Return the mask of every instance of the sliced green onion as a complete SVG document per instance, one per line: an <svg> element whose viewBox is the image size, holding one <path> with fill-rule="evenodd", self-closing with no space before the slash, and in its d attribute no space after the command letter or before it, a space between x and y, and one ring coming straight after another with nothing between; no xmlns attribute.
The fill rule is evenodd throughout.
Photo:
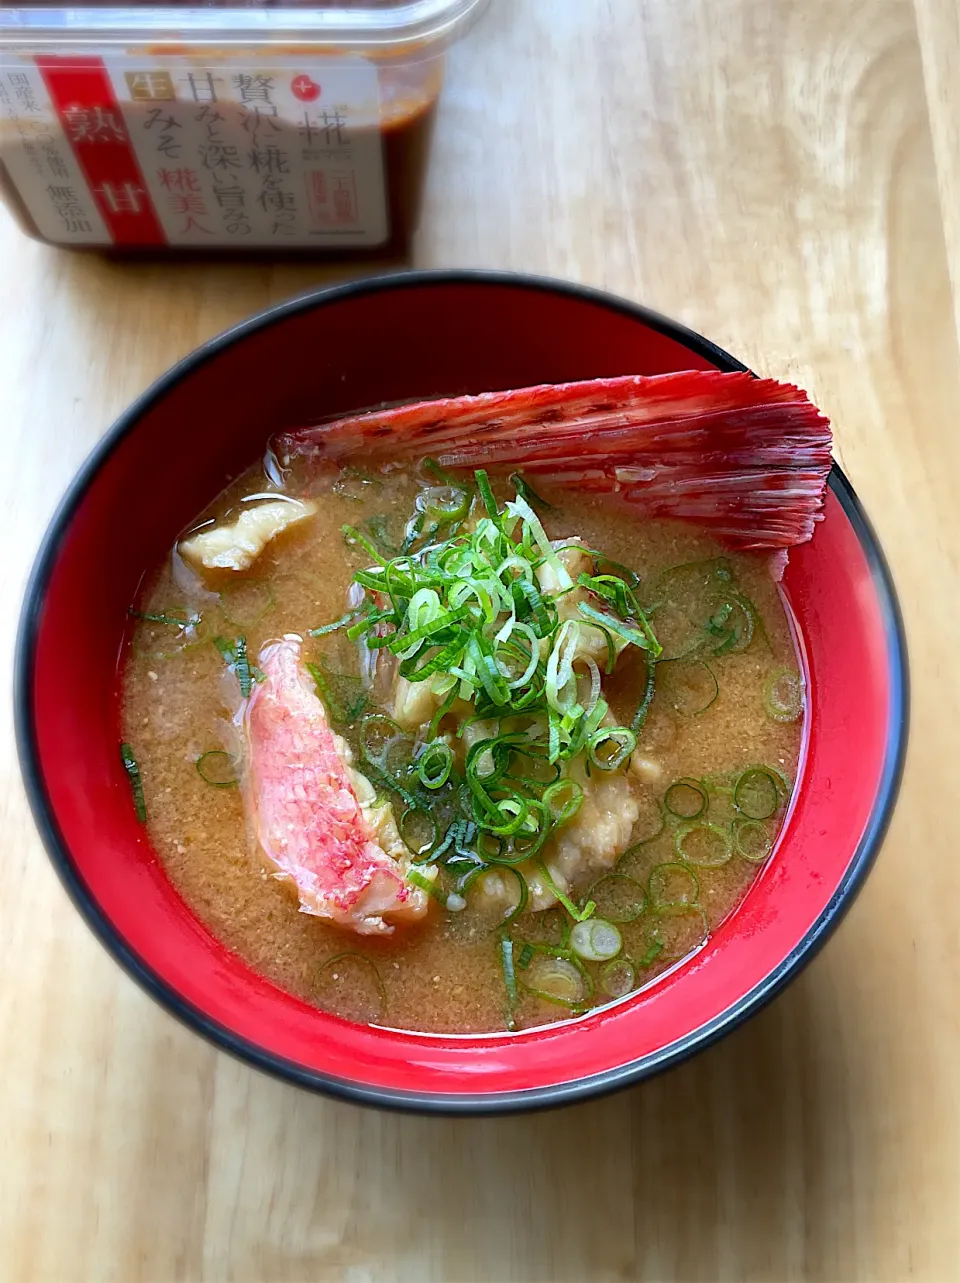
<svg viewBox="0 0 960 1283"><path fill-rule="evenodd" d="M546 638L551 634L556 622L557 610L552 598L543 595L535 584L523 578L513 580L510 586L511 593L517 609L521 616L528 616L535 635L539 638Z"/></svg>
<svg viewBox="0 0 960 1283"><path fill-rule="evenodd" d="M275 603L273 588L265 580L254 578L237 580L225 586L219 593L220 606L224 618L231 624L239 628L248 628L254 626L271 610Z"/></svg>
<svg viewBox="0 0 960 1283"><path fill-rule="evenodd" d="M668 908L661 911L652 925L652 944L658 943L661 947L656 956L672 961L685 957L704 943L709 935L709 928L705 912L698 906L684 906L679 908Z"/></svg>
<svg viewBox="0 0 960 1283"><path fill-rule="evenodd" d="M357 501L362 502L366 496L365 492L371 488L382 490L383 486L383 480L354 467L343 467L332 488L335 493L342 497Z"/></svg>
<svg viewBox="0 0 960 1283"><path fill-rule="evenodd" d="M648 657L647 678L643 696L631 723L631 728L637 735L644 725L655 694L656 670L656 662ZM612 668L606 670L611 673Z"/></svg>
<svg viewBox="0 0 960 1283"><path fill-rule="evenodd" d="M429 457L425 457L422 461L420 466L422 471L429 474L442 484L450 485L454 485L458 484L455 478L448 472L441 468L436 459Z"/></svg>
<svg viewBox="0 0 960 1283"><path fill-rule="evenodd" d="M364 716L360 724L359 739L361 751L366 758L375 764L382 765L388 748L399 737L403 737L404 733L402 729L393 719L382 713L371 713Z"/></svg>
<svg viewBox="0 0 960 1283"><path fill-rule="evenodd" d="M734 820L732 827L734 843L737 853L743 858L752 863L764 863L773 849L773 840L765 824L758 820L738 818Z"/></svg>
<svg viewBox="0 0 960 1283"><path fill-rule="evenodd" d="M588 740L588 752L590 763L605 771L615 771L626 762L636 748L637 738L633 731L623 727L606 727L595 731ZM607 748L608 744L613 746L612 751Z"/></svg>
<svg viewBox="0 0 960 1283"><path fill-rule="evenodd" d="M597 918L575 923L570 933L570 948L580 957L588 961L599 962L608 960L616 956L622 949L622 939L620 931L613 923Z"/></svg>
<svg viewBox="0 0 960 1283"><path fill-rule="evenodd" d="M355 622L357 618L356 611L349 611L337 620L331 623L315 629L308 630L308 635L315 638L321 637L337 631Z"/></svg>
<svg viewBox="0 0 960 1283"><path fill-rule="evenodd" d="M351 623L347 620L347 639L352 642L356 642L364 637L369 647L374 648L374 641L378 642L382 641L370 631L386 619L396 624L395 612L391 610L371 610L364 614L358 619L356 615L352 616L356 622ZM319 636L334 630L333 625L326 628L312 631L310 635Z"/></svg>
<svg viewBox="0 0 960 1283"><path fill-rule="evenodd" d="M576 701L575 681L573 674L573 662L579 639L579 626L575 621L567 620L561 626L557 634L546 665L545 688L548 705L559 713L566 713Z"/></svg>
<svg viewBox="0 0 960 1283"><path fill-rule="evenodd" d="M537 545L545 561L553 571L561 590L565 591L573 588L573 582L566 568L560 560L549 539L539 519L531 506L521 495L506 504L507 511L511 516L520 517L529 528L533 539Z"/></svg>
<svg viewBox="0 0 960 1283"><path fill-rule="evenodd" d="M235 661L234 666L242 697L247 699L251 693L254 679L247 655L246 637L242 634L237 637L234 647Z"/></svg>
<svg viewBox="0 0 960 1283"><path fill-rule="evenodd" d="M317 664L307 661L304 666L314 681L317 693L322 700L330 717L336 722L347 725L352 725L362 713L367 703L367 697L359 688L359 680L351 675L333 673L321 663ZM353 699L347 694L352 687L354 691Z"/></svg>
<svg viewBox="0 0 960 1283"><path fill-rule="evenodd" d="M224 638L220 636L216 636L211 640L227 666L232 668L235 663L235 651L233 646Z"/></svg>
<svg viewBox="0 0 960 1283"><path fill-rule="evenodd" d="M658 667L662 670L669 668L669 672L664 674L669 679L666 695L675 710L683 716L697 716L707 711L717 699L719 692L719 684L713 670L705 661L697 660L686 662L676 661L662 661Z"/></svg>
<svg viewBox="0 0 960 1283"><path fill-rule="evenodd" d="M565 777L549 785L544 791L542 800L548 811L555 826L559 827L569 822L578 812L582 804L584 795L582 786L576 781Z"/></svg>
<svg viewBox="0 0 960 1283"><path fill-rule="evenodd" d="M453 661L459 652L460 645L456 642L446 647L437 647L419 652L417 655L401 662L398 667L401 675L411 682L422 681L439 672L454 672Z"/></svg>
<svg viewBox="0 0 960 1283"><path fill-rule="evenodd" d="M592 712L596 705L600 697L601 685L601 680L598 666L589 656L585 656L584 661L587 665L591 681L591 688L589 696L585 705L585 712L588 714Z"/></svg>
<svg viewBox="0 0 960 1283"><path fill-rule="evenodd" d="M417 504L422 507L427 516L442 524L446 524L463 520L468 514L471 501L471 497L466 490L458 486L443 485L429 487L418 496Z"/></svg>
<svg viewBox="0 0 960 1283"><path fill-rule="evenodd" d="M678 826L674 836L675 849L679 859L686 864L704 868L718 867L725 864L732 858L733 846L730 834L717 824L702 822L689 823Z"/></svg>
<svg viewBox="0 0 960 1283"><path fill-rule="evenodd" d="M417 869L413 868L406 871L405 878L406 882L426 893L446 908L448 898L439 885L439 878L433 879L428 878Z"/></svg>
<svg viewBox="0 0 960 1283"><path fill-rule="evenodd" d="M705 630L717 644L713 646L713 654L718 655L738 653L748 648L752 641L756 630L757 616L755 608L749 599L738 593L731 593L721 601L717 612L709 619Z"/></svg>
<svg viewBox="0 0 960 1283"><path fill-rule="evenodd" d="M664 806L671 815L684 820L695 820L706 814L709 806L709 799L707 791L700 782L691 778L683 778L670 785L664 796Z"/></svg>
<svg viewBox="0 0 960 1283"><path fill-rule="evenodd" d="M249 697L254 680L263 680L263 675L258 669L252 670L247 656L246 637L240 634L232 644L220 636L214 637L213 642L227 666L231 669L237 678L243 699Z"/></svg>
<svg viewBox="0 0 960 1283"><path fill-rule="evenodd" d="M516 1006L518 996L513 954L513 942L508 936L502 936L499 943L501 964L503 972L508 1002L511 1009Z"/></svg>
<svg viewBox="0 0 960 1283"><path fill-rule="evenodd" d="M748 819L757 820L765 820L774 815L779 805L779 792L775 776L768 769L761 767L748 768L741 774L734 785L733 802L737 811Z"/></svg>
<svg viewBox="0 0 960 1283"><path fill-rule="evenodd" d="M587 1005L593 993L593 981L580 959L570 951L541 945L533 945L534 957L525 970L521 983L527 991L549 1002L575 1010Z"/></svg>
<svg viewBox="0 0 960 1283"><path fill-rule="evenodd" d="M635 627L603 612L598 611L587 603L580 602L577 607L579 612L591 623L644 650L649 650L655 658L661 654L662 649L645 618L640 615L641 627Z"/></svg>
<svg viewBox="0 0 960 1283"><path fill-rule="evenodd" d="M196 769L203 780L214 787L225 788L237 786L238 780L235 760L227 753L221 750L209 750L196 759Z"/></svg>
<svg viewBox="0 0 960 1283"><path fill-rule="evenodd" d="M725 626L730 615L733 611L733 605L729 602L723 602L714 616L707 621L706 630L713 636L722 638L725 634Z"/></svg>
<svg viewBox="0 0 960 1283"><path fill-rule="evenodd" d="M387 561L368 537L351 525L345 524L341 528L345 543L349 546L358 545L380 566L387 566Z"/></svg>
<svg viewBox="0 0 960 1283"><path fill-rule="evenodd" d="M425 859L442 859L454 874L456 895L485 863L512 868L535 858L556 827L570 821L582 803L582 788L567 778L561 764L584 756L587 775L592 767L613 770L625 764L637 741L634 729L603 724L610 720L599 669L589 655L590 695L574 666L586 618L558 619L557 598L574 585L523 490L500 511L487 473L479 469L474 479L482 506L471 531L454 530L447 539L429 543L442 520L449 527L469 513L473 491L444 474L420 492L403 553L385 558L354 527L344 527L345 539L369 552L373 563L354 573L354 581L366 594L353 613L316 631L322 636L341 628L370 652L387 650L399 659L399 674L412 682L428 681L439 705L432 716L426 745L413 761L413 742L386 719L361 722L361 748L372 782L407 802L404 832ZM636 599L637 576L586 550L601 572L587 578L586 586L612 612L591 623L606 640L608 669L629 639L645 650L650 668L646 704L638 712L638 727L652 696L652 664L657 644ZM462 783L455 779L453 750L439 739L440 723L460 699L473 705L466 720L492 720L498 731L467 752ZM435 811L442 839L427 846L413 839L425 826L426 811ZM339 684L318 664L325 700L339 698ZM557 898L574 920L588 917L593 908L578 909L562 892Z"/></svg>
<svg viewBox="0 0 960 1283"><path fill-rule="evenodd" d="M531 821L530 814L533 802L518 795L490 803L488 798L487 816L477 816L477 823L495 835L506 837L525 836L530 833Z"/></svg>
<svg viewBox="0 0 960 1283"><path fill-rule="evenodd" d="M398 822L398 830L403 841L414 856L422 856L432 851L437 839L437 827L433 816L413 805L403 811Z"/></svg>
<svg viewBox="0 0 960 1283"><path fill-rule="evenodd" d="M538 667L540 660L538 640L532 628L528 625L518 622L513 625L510 636L511 642L518 633L529 643L530 651L526 666L520 675L508 682L508 687L511 691L528 686ZM508 677L508 674L504 673L504 678Z"/></svg>
<svg viewBox="0 0 960 1283"><path fill-rule="evenodd" d="M180 629L197 626L201 621L201 615L197 614L187 615L183 618L169 613L156 613L142 612L133 608L128 608L128 614L132 617L141 621L176 627Z"/></svg>
<svg viewBox="0 0 960 1283"><path fill-rule="evenodd" d="M494 660L490 644L479 633L473 635L467 645L467 659L472 662L476 673L485 692L494 704L501 707L508 704L510 699L509 688Z"/></svg>
<svg viewBox="0 0 960 1283"><path fill-rule="evenodd" d="M633 589L618 576L603 574L589 575L582 572L578 577L578 583L613 607L622 618L639 617L641 613Z"/></svg>
<svg viewBox="0 0 960 1283"><path fill-rule="evenodd" d="M504 865L501 872L512 874L516 879L519 890L518 899L512 908L500 924L500 929L510 924L524 912L528 903L529 891L525 878L519 869Z"/></svg>
<svg viewBox="0 0 960 1283"><path fill-rule="evenodd" d="M488 479L488 475L485 470L477 469L474 474L478 490L482 501L486 509L489 518L496 528L500 530L500 516L498 506Z"/></svg>
<svg viewBox="0 0 960 1283"><path fill-rule="evenodd" d="M767 713L773 720L786 723L798 720L803 710L803 684L799 673L790 669L781 669L771 675L765 687L765 705Z"/></svg>
<svg viewBox="0 0 960 1283"><path fill-rule="evenodd" d="M691 868L684 864L676 863L665 863L656 866L651 870L648 880L648 892L652 908L659 909L693 905L698 901L700 892L699 880Z"/></svg>
<svg viewBox="0 0 960 1283"><path fill-rule="evenodd" d="M387 515L380 513L376 513L367 518L364 524L379 549L390 556L398 556L399 550L393 541L389 527Z"/></svg>
<svg viewBox="0 0 960 1283"><path fill-rule="evenodd" d="M506 849L505 840L499 835L482 829L476 836L476 852L481 859L489 863L496 863L500 861Z"/></svg>
<svg viewBox="0 0 960 1283"><path fill-rule="evenodd" d="M518 494L529 503L545 509L551 510L553 506L540 496L524 478L519 472L510 473L509 480Z"/></svg>
<svg viewBox="0 0 960 1283"><path fill-rule="evenodd" d="M645 969L654 964L654 963L664 951L664 942L658 939L654 939L637 964L639 968Z"/></svg>
<svg viewBox="0 0 960 1283"><path fill-rule="evenodd" d="M453 764L453 753L446 741L436 740L426 746L416 762L417 774L422 784L433 791L442 787L450 777Z"/></svg>
<svg viewBox="0 0 960 1283"><path fill-rule="evenodd" d="M422 642L458 623L467 612L462 609L440 613L411 632L399 633L392 637L383 642L392 653L408 657L416 652Z"/></svg>
<svg viewBox="0 0 960 1283"><path fill-rule="evenodd" d="M595 903L596 911L601 917L611 922L624 923L635 921L644 912L646 897L643 886L633 878L617 872L605 875L592 885L586 896Z"/></svg>
<svg viewBox="0 0 960 1283"><path fill-rule="evenodd" d="M431 720L428 730L428 737L433 740L438 736L440 723L446 715L451 709L457 697L457 687L453 686L443 701L438 707Z"/></svg>
<svg viewBox="0 0 960 1283"><path fill-rule="evenodd" d="M414 518L406 524L405 535L400 552L405 554L410 552L421 537L426 521L425 513L419 511Z"/></svg>
<svg viewBox="0 0 960 1283"><path fill-rule="evenodd" d="M600 972L600 986L607 995L613 998L620 998L631 992L636 986L636 973L634 965L629 958L621 957L607 962Z"/></svg>
<svg viewBox="0 0 960 1283"><path fill-rule="evenodd" d="M311 987L313 992L322 994L323 1005L328 1007L343 1018L373 1025L383 1019L387 1006L386 988L375 965L366 955L351 951L343 951L326 960L317 968ZM346 993L333 993L334 986L338 991L342 983L346 986ZM361 991L357 992L357 980L361 975L363 979Z"/></svg>
<svg viewBox="0 0 960 1283"><path fill-rule="evenodd" d="M549 871L544 861L540 860L536 863L550 890L575 921L585 921L592 915L596 907L593 901L589 900L582 909L578 909L569 898L559 887Z"/></svg>
<svg viewBox="0 0 960 1283"><path fill-rule="evenodd" d="M364 773L373 782L377 782L388 791L395 793L404 801L408 809L416 811L422 809L419 805L416 798L400 784L398 780L392 777L372 760L368 759L364 765Z"/></svg>
<svg viewBox="0 0 960 1283"><path fill-rule="evenodd" d="M550 708L548 722L548 760L552 763L556 763L560 756L559 715L552 709Z"/></svg>
<svg viewBox="0 0 960 1283"><path fill-rule="evenodd" d="M146 807L140 769L130 744L123 741L120 746L121 760L129 782L133 799L135 812L138 820L143 824L146 819Z"/></svg>
<svg viewBox="0 0 960 1283"><path fill-rule="evenodd" d="M386 746L382 761L385 771L398 779L407 779L414 775L416 770L414 762L415 742L407 736L399 736Z"/></svg>
<svg viewBox="0 0 960 1283"><path fill-rule="evenodd" d="M663 571L657 582L655 593L656 600L666 600L676 583L679 587L680 591L694 589L706 590L731 583L733 579L731 563L727 557L715 557L680 564Z"/></svg>

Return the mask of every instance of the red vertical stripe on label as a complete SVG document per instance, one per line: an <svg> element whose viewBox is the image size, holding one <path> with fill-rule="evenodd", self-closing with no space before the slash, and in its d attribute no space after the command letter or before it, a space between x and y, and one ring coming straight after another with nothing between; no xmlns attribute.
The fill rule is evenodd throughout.
<svg viewBox="0 0 960 1283"><path fill-rule="evenodd" d="M68 140L115 244L159 247L167 243L154 209L118 103L103 61L95 58L37 57L35 62L43 78Z"/></svg>

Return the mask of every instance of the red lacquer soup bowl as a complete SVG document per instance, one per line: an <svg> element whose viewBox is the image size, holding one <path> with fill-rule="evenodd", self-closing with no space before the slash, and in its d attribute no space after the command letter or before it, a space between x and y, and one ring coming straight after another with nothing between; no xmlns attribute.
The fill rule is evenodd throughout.
<svg viewBox="0 0 960 1283"><path fill-rule="evenodd" d="M498 1112L573 1101L636 1081L709 1044L772 998L821 945L859 888L881 841L898 787L906 734L906 662L898 610L882 555L846 479L835 467L815 538L792 553L783 586L799 628L809 701L807 735L795 803L774 854L736 912L683 964L626 1000L570 1022L512 1035L437 1036L359 1026L319 1012L274 987L218 943L178 897L136 819L119 754L118 660L129 606L145 570L160 561L180 531L222 486L255 459L272 431L378 403L636 372L650 374L686 368L742 369L741 364L696 334L633 305L574 286L506 274L405 274L322 291L272 309L204 346L157 382L108 433L73 484L45 539L27 592L17 657L17 725L23 771L38 826L59 874L87 921L118 961L165 1007L221 1047L290 1081L365 1103L441 1112Z"/></svg>

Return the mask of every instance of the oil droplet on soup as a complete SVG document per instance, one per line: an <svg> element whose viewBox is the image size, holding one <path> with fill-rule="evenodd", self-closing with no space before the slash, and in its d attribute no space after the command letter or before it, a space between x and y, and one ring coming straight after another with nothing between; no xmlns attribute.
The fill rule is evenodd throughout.
<svg viewBox="0 0 960 1283"><path fill-rule="evenodd" d="M216 937L279 987L347 1019L425 1031L504 1031L564 1019L636 991L692 951L736 908L772 852L796 777L803 711L802 681L790 625L764 554L733 553L687 522L645 521L590 496L549 492L535 519L556 546L546 558L533 525L503 505L518 498L509 482L494 477L494 509L515 540L513 559L482 573L476 567L428 588L431 555L452 567L456 548L497 546L483 495L472 478L448 482L407 466L368 475L349 469L284 479L290 495L306 505L284 516L280 487L257 465L241 477L194 522L193 531L236 530L254 542L238 559L220 536L199 539L154 570L135 615L123 676L123 737L135 759L150 839L180 895ZM263 647L293 635L349 769L362 810L422 913L368 912L363 934L301 909L297 885L283 877L251 819L247 707L271 689ZM422 682L400 678L480 617L476 643ZM400 609L409 645L367 645L399 627L389 610ZM419 557L419 579L402 580L407 556ZM256 519L243 516L259 503L276 508ZM534 687L539 703L519 706Z"/></svg>

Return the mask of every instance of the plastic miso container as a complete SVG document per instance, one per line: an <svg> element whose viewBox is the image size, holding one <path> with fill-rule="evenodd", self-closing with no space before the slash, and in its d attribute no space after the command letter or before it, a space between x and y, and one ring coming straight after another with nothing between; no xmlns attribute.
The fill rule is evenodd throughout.
<svg viewBox="0 0 960 1283"><path fill-rule="evenodd" d="M485 6L484 0L332 0L318 7L260 0L249 3L174 3L59 7L35 2L0 8L0 193L27 234L54 245L132 251L358 253L403 249L416 225L432 128L447 50Z"/></svg>

